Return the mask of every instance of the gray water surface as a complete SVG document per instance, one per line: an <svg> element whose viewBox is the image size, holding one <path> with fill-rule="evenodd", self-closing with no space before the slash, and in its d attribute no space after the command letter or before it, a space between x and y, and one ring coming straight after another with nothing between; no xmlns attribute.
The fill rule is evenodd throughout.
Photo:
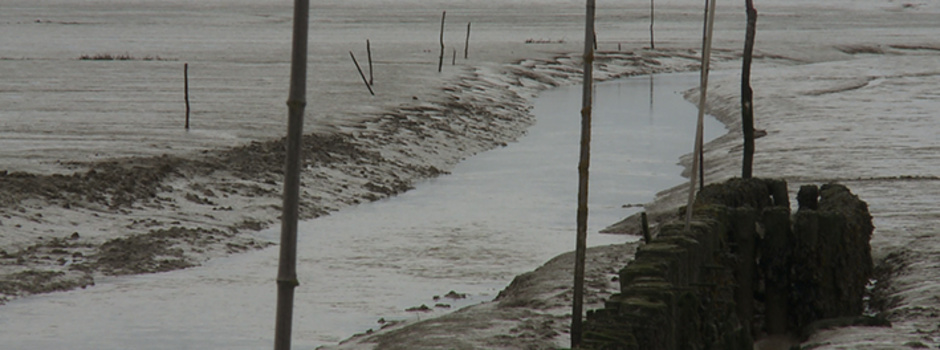
<svg viewBox="0 0 940 350"><path fill-rule="evenodd" d="M574 85L546 91L534 101L537 122L519 142L466 159L449 174L417 185L416 189L389 199L361 205L301 224L298 275L301 284L295 292L294 348L307 349L339 341L355 333L379 328L378 320L422 318L493 298L515 275L534 269L547 260L574 247L581 89ZM211 261L200 267L167 273L104 279L89 289L29 297L0 307L0 337L3 349L256 349L270 346L273 333L277 248L272 248ZM591 174L589 246L621 242L635 237L604 235L595 232L639 210L622 208L624 204L650 202L657 191L682 183L677 158L691 151L696 109L678 93L697 84L694 73L638 77L596 85ZM407 306L451 304L426 315L404 312ZM706 126L707 140L725 132L725 127L710 118ZM452 290L471 296L464 300L432 300ZM276 241L278 229L261 232L263 236Z"/></svg>

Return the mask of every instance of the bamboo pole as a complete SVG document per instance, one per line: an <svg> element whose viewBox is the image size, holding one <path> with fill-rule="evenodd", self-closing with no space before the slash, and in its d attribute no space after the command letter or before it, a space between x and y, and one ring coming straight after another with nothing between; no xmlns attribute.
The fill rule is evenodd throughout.
<svg viewBox="0 0 940 350"><path fill-rule="evenodd" d="M577 210L576 256L575 263L571 333L571 347L576 350L582 341L583 331L583 297L588 211L588 195L591 131L592 94L593 82L593 67L594 55L593 46L595 34L594 30L595 0L587 0L584 49L583 90L581 116L581 128L580 159L578 167L579 173L578 205Z"/></svg>
<svg viewBox="0 0 940 350"><path fill-rule="evenodd" d="M188 130L190 129L190 103L189 99L188 78L188 63L184 63L184 97L186 109L185 120L185 129Z"/></svg>
<svg viewBox="0 0 940 350"><path fill-rule="evenodd" d="M464 55L464 59L468 59L468 52L470 36L471 28L471 22L468 22L467 27L467 32L465 42Z"/></svg>
<svg viewBox="0 0 940 350"><path fill-rule="evenodd" d="M372 96L375 96L374 92L369 82L365 76L359 64L352 51L348 51L364 83Z"/></svg>
<svg viewBox="0 0 940 350"><path fill-rule="evenodd" d="M374 82L373 71L373 67L371 49L370 42L367 38L367 53L369 68L369 75L368 86L372 86Z"/></svg>
<svg viewBox="0 0 940 350"><path fill-rule="evenodd" d="M691 171L689 193L688 201L686 209L686 229L690 229L695 196L696 182L698 175L702 154L703 142L703 130L705 107L707 96L707 90L713 28L715 8L716 0L707 0L704 30L700 82L700 94L696 132L693 155L693 162Z"/></svg>
<svg viewBox="0 0 940 350"><path fill-rule="evenodd" d="M756 33L756 23L758 15L752 0L746 0L746 9L747 19L746 36L743 56L742 79L742 123L744 142L743 150L742 173L742 178L752 178L753 155L755 150L754 139L753 93L750 83L751 64Z"/></svg>
<svg viewBox="0 0 940 350"><path fill-rule="evenodd" d="M443 59L445 54L444 35L445 21L446 15L446 11L443 11L442 15L440 35L440 46L441 50L440 52L439 61L438 72L442 72Z"/></svg>
<svg viewBox="0 0 940 350"><path fill-rule="evenodd" d="M295 0L291 62L291 73L289 94L287 105L289 110L288 127L286 140L287 146L285 170L280 252L277 282L277 302L274 350L290 350L291 338L294 290L299 284L296 273L297 228L299 209L299 194L303 125L306 89L309 0Z"/></svg>

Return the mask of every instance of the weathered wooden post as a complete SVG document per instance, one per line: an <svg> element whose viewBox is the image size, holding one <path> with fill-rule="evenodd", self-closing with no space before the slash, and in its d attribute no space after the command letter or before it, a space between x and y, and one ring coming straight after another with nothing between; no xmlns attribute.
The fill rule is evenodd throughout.
<svg viewBox="0 0 940 350"><path fill-rule="evenodd" d="M753 5L753 0L746 0L746 10L747 18L746 35L743 56L742 81L741 90L742 88L742 123L744 142L743 150L742 177L746 179L752 177L752 169L754 149L754 126L753 103L753 93L750 83L751 66L756 29L757 12Z"/></svg>
<svg viewBox="0 0 940 350"><path fill-rule="evenodd" d="M588 194L591 130L593 72L594 50L593 52L595 4L595 0L587 0L586 9L586 20L583 65L583 87L581 117L581 135L579 168L579 182L577 216L576 250L572 320L571 327L571 347L576 350L581 344L583 333L583 297L588 210Z"/></svg>
<svg viewBox="0 0 940 350"><path fill-rule="evenodd" d="M306 88L306 76L309 0L295 0L293 29L290 88L287 103L289 111L284 187L280 252L278 274L276 282L278 288L274 346L274 350L289 350L291 345L292 317L293 310L294 290L299 284L296 273L296 254L297 228L299 212L299 196L301 157Z"/></svg>
<svg viewBox="0 0 940 350"><path fill-rule="evenodd" d="M445 55L444 34L446 11L443 11L442 15L440 35L440 45L441 51L440 51L438 71L442 73L442 68L444 56Z"/></svg>
<svg viewBox="0 0 940 350"><path fill-rule="evenodd" d="M766 320L765 327L768 334L773 335L786 334L788 322L789 269L790 249L790 212L788 207L771 207L765 208L762 216L765 229L765 237L762 243L761 263L765 278L765 314Z"/></svg>
<svg viewBox="0 0 940 350"><path fill-rule="evenodd" d="M651 235L649 227L647 213L642 211L641 216L641 226L645 245L650 243L652 238Z"/></svg>

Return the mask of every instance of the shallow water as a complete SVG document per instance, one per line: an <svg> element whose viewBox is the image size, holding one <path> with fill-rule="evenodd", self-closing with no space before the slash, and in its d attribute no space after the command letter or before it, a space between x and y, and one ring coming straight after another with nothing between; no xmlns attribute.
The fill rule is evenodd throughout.
<svg viewBox="0 0 940 350"><path fill-rule="evenodd" d="M379 328L378 319L422 318L450 310L443 307L422 315L403 311L406 307L447 303L454 308L491 299L517 274L534 269L555 255L573 249L581 89L576 86L545 91L534 103L538 122L521 141L465 160L450 174L418 184L416 189L386 200L361 205L301 224L298 273L301 285L296 291L294 346L301 349L336 342L357 332ZM204 348L253 349L270 346L273 329L277 248L210 261L202 267L167 273L100 280L95 288L32 297L8 303L0 313L0 338L8 349L98 349L113 348L158 349ZM697 83L695 74L646 76L599 84L596 90L591 175L589 246L621 242L634 237L596 234L599 229L639 210L622 208L624 204L649 202L657 191L683 182L676 161L681 154L690 152L696 109L678 93ZM706 126L708 139L725 132L723 126L711 118ZM465 300L433 299L452 290L470 295ZM277 228L261 232L266 239L277 240Z"/></svg>

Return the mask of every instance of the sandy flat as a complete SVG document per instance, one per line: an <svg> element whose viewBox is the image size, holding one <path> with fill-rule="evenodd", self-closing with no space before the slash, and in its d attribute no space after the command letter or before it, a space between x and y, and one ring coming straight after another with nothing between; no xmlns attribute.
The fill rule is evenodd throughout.
<svg viewBox="0 0 940 350"><path fill-rule="evenodd" d="M8 298L89 285L102 276L173 270L269 244L251 233L277 223L282 157L279 139L285 130L290 14L289 4L275 1L216 3L127 1L121 5L71 0L45 2L6 0L0 15L0 39L0 258L1 293ZM533 118L527 112L535 93L553 86L578 83L583 7L572 1L375 2L358 0L316 5L312 11L310 87L306 127L311 153L306 163L303 214L305 219L405 191L418 179L441 175L463 158L521 137ZM893 348L917 342L934 347L938 344L937 249L938 142L936 138L940 47L936 42L938 5L927 2L855 1L760 1L754 80L757 127L769 133L757 142L755 175L786 178L794 190L802 183L843 182L868 202L877 228L872 242L876 263L897 269L885 289L892 303L884 310L895 325L892 329L843 329L821 332L807 342L819 348ZM700 8L676 1L657 1L657 50L649 50L647 4L599 4L599 78L695 68L700 36ZM707 145L708 181L721 181L739 173L737 70L744 29L742 5L721 3L716 30L716 77L709 91L709 111L729 126L729 134ZM521 304L526 316L507 315L518 323L480 325L467 335L467 344L480 348L542 344L546 347L566 344L564 311L557 304L565 295L536 296ZM425 325L399 325L344 346L367 348L391 339L408 349L408 341L454 330ZM437 72L439 15L448 10L447 43L461 54L466 22L475 23L468 60L447 53L443 72ZM362 63L368 38L374 51L376 97L369 96L348 57L352 50ZM497 315L506 298L438 320L458 327ZM191 130L183 130L182 65L188 63L193 112ZM651 208L677 207L682 188L665 189ZM555 261L534 274L551 285L564 269ZM595 255L609 267L623 262L600 248ZM128 60L81 60L81 56L126 55ZM419 336L395 337L411 328ZM423 349L446 346L414 343Z"/></svg>

